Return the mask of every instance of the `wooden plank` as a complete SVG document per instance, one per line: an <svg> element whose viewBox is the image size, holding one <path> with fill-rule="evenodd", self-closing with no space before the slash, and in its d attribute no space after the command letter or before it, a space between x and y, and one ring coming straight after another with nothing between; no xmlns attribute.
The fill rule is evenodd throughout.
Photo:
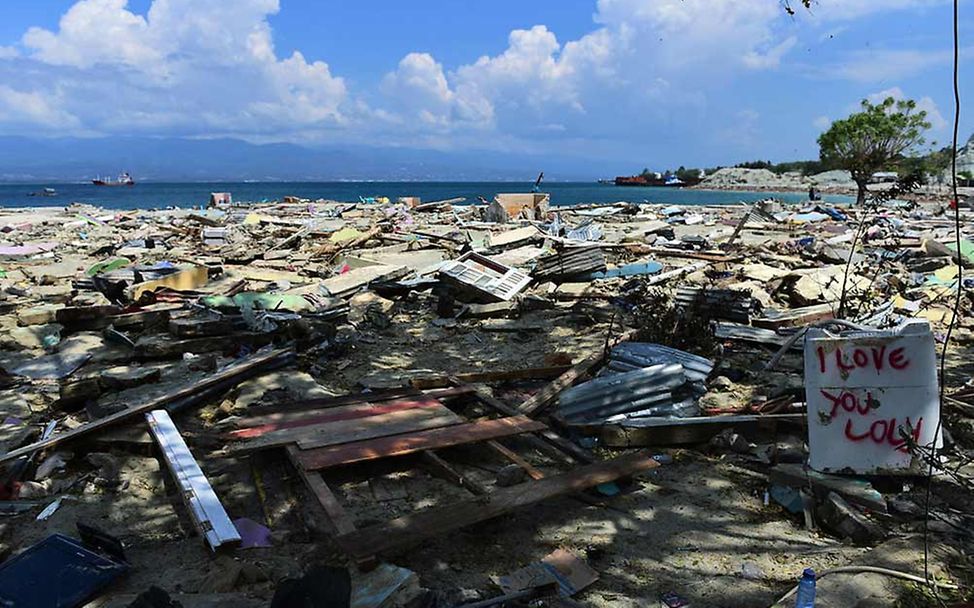
<svg viewBox="0 0 974 608"><path fill-rule="evenodd" d="M476 495L481 496L488 493L487 489L478 483L470 479L463 475L432 450L422 451L421 455L426 465L436 474L467 490Z"/></svg>
<svg viewBox="0 0 974 608"><path fill-rule="evenodd" d="M569 370L570 366L554 366L552 367L529 368L505 371L475 372L436 376L421 377L410 380L410 384L415 388L424 389L450 386L453 380L463 383L482 383L555 378Z"/></svg>
<svg viewBox="0 0 974 608"><path fill-rule="evenodd" d="M352 556L374 555L417 543L425 539L483 521L555 496L576 492L659 466L648 451L640 451L610 460L584 466L573 471L496 490L486 497L478 497L414 513L336 537L340 546Z"/></svg>
<svg viewBox="0 0 974 608"><path fill-rule="evenodd" d="M369 426L361 431L354 430L344 431L334 434L330 426L322 429L322 432L298 440L296 445L303 450L313 449L358 442L372 439L452 426L462 423L464 419L443 407L410 410L364 419L360 422L370 422ZM398 416L402 414L403 420L391 420L384 423L378 422L371 424L372 418L379 418L383 416ZM344 425L345 421L333 424ZM348 423L358 422L353 420Z"/></svg>
<svg viewBox="0 0 974 608"><path fill-rule="evenodd" d="M328 524L336 535L353 533L356 529L352 519L345 510L319 473L305 470L301 465L298 457L299 449L294 446L288 446L286 450L289 459L326 514Z"/></svg>
<svg viewBox="0 0 974 608"><path fill-rule="evenodd" d="M438 403L434 406L417 409L410 409L361 418L287 429L269 432L256 439L236 444L230 447L230 453L241 453L296 443L304 449L361 441L373 438L450 425L459 423L462 419L447 408Z"/></svg>
<svg viewBox="0 0 974 608"><path fill-rule="evenodd" d="M711 252L701 252L685 250L679 250L634 244L627 247L630 252L638 254L651 254L666 257L692 259L725 263L734 262L743 258L740 256L729 256L724 254Z"/></svg>
<svg viewBox="0 0 974 608"><path fill-rule="evenodd" d="M326 409L346 405L369 403L377 403L398 398L415 397L424 396L422 392L410 387L401 387L390 390L351 394L335 397L311 398L266 405L260 409L266 414L248 416L239 420L237 425L241 427L251 427L285 421L299 416L308 411L319 409Z"/></svg>
<svg viewBox="0 0 974 608"><path fill-rule="evenodd" d="M552 404L561 392L572 385L605 359L605 352L601 351L587 357L567 370L552 382L544 387L537 393L522 403L518 408L520 413L530 415L540 411Z"/></svg>
<svg viewBox="0 0 974 608"><path fill-rule="evenodd" d="M522 416L466 423L437 429L433 429L404 434L304 451L300 452L300 462L305 469L315 470L381 458L404 455L421 451L465 444L540 430L546 428L544 424Z"/></svg>
<svg viewBox="0 0 974 608"><path fill-rule="evenodd" d="M785 327L802 327L815 321L830 319L834 318L837 304L833 303L820 304L786 310L776 314L753 318L750 323L756 327L774 330Z"/></svg>
<svg viewBox="0 0 974 608"><path fill-rule="evenodd" d="M522 468L532 479L537 480L544 478L544 474L515 452L504 446L494 439L486 442L492 449L506 459Z"/></svg>
<svg viewBox="0 0 974 608"><path fill-rule="evenodd" d="M205 475L202 471L166 410L160 409L145 414L151 432L163 453L163 457L180 490L180 494L200 535L205 539L211 550L240 543L241 537Z"/></svg>
<svg viewBox="0 0 974 608"><path fill-rule="evenodd" d="M547 428L530 435L527 439L532 442L535 448L557 459L565 460L567 456L569 462L573 460L584 463L590 463L596 460L591 453L572 442L562 437L552 430ZM493 408L498 412L506 416L513 416L518 415L517 409L504 403L493 396L487 387L478 387L477 396L483 403Z"/></svg>
<svg viewBox="0 0 974 608"><path fill-rule="evenodd" d="M567 424L566 426L583 433L599 435L600 444L606 447L624 448L688 444L707 441L724 428L731 426L740 429L751 427L766 428L773 428L779 423L802 424L806 419L804 413L789 414L739 415L680 418L652 418L632 419L620 424Z"/></svg>
<svg viewBox="0 0 974 608"><path fill-rule="evenodd" d="M81 436L89 434L177 401L191 399L209 388L220 385L241 382L251 376L250 372L257 370L263 366L272 365L280 358L293 353L290 349L279 349L247 360L176 391L159 397L141 405L136 405L88 423L71 430L0 455L0 463L15 459L39 450L56 446Z"/></svg>
<svg viewBox="0 0 974 608"><path fill-rule="evenodd" d="M282 421L238 429L226 434L228 438L237 440L250 439L263 436L273 431L317 425L325 423L356 419L412 409L428 407L442 407L439 401L431 399L388 400L377 404L369 403L363 403L324 409L318 409L294 413Z"/></svg>
<svg viewBox="0 0 974 608"><path fill-rule="evenodd" d="M312 398L279 403L262 407L261 410L269 413L239 419L235 424L239 428L261 426L300 418L305 415L312 414L317 410L322 411L341 406L359 404L376 404L396 399L423 398L442 399L466 395L475 392L476 387L469 385L456 386L423 392L411 387L401 387L393 389L352 394L335 397Z"/></svg>

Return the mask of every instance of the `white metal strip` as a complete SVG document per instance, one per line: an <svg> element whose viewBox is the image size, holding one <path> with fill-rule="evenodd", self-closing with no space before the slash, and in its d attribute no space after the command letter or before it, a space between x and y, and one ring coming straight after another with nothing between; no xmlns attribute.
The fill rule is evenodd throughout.
<svg viewBox="0 0 974 608"><path fill-rule="evenodd" d="M202 471L166 410L160 409L145 414L151 432L161 449L168 467L175 478L191 516L199 531L213 550L225 544L239 543L241 539L239 534L209 482Z"/></svg>

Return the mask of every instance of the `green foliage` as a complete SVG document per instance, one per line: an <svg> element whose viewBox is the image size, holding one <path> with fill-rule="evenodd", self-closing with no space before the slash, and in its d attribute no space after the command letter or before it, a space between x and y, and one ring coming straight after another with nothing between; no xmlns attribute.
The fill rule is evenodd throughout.
<svg viewBox="0 0 974 608"><path fill-rule="evenodd" d="M775 173L781 174L789 172L800 172L803 176L813 175L829 169L820 161L814 160L807 160L805 161L794 161L779 163L775 164L771 169Z"/></svg>
<svg viewBox="0 0 974 608"><path fill-rule="evenodd" d="M863 187L873 173L885 169L924 142L923 132L930 127L925 111L915 111L916 105L913 100L896 100L892 97L888 97L879 104L873 104L866 100L862 100L862 110L844 119L833 122L830 128L819 136L820 156L822 162L826 165L849 170L853 179Z"/></svg>
<svg viewBox="0 0 974 608"><path fill-rule="evenodd" d="M821 161L792 161L780 163L773 163L770 161L762 161L758 160L739 163L734 166L738 168L761 169L766 169L780 175L789 172L800 172L804 175L812 175L827 170Z"/></svg>
<svg viewBox="0 0 974 608"><path fill-rule="evenodd" d="M661 289L648 285L643 281L634 281L625 297L631 307L631 325L637 329L636 340L661 344L705 356L709 356L716 351L717 343L712 330L708 312L705 308L695 307L691 310L678 309L673 299Z"/></svg>
<svg viewBox="0 0 974 608"><path fill-rule="evenodd" d="M926 176L935 176L941 174L949 168L951 157L951 147L946 147L939 150L933 151L925 155L909 156L903 156L891 162L896 168L900 174L914 174Z"/></svg>
<svg viewBox="0 0 974 608"><path fill-rule="evenodd" d="M736 168L759 169L765 169L772 170L774 166L770 161L763 161L759 160L757 161L750 161L739 163L735 166Z"/></svg>

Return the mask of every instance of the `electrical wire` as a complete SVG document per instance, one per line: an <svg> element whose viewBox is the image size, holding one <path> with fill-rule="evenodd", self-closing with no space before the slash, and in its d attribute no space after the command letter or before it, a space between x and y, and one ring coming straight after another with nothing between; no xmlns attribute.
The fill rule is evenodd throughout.
<svg viewBox="0 0 974 608"><path fill-rule="evenodd" d="M937 458L937 439L941 434L945 395L945 376L947 353L959 311L963 290L963 271L961 241L960 205L957 186L957 164L959 123L961 108L961 101L959 87L959 0L953 0L952 8L953 60L952 80L954 101L954 110L952 134L951 165L951 187L954 213L954 232L956 249L957 279L956 295L940 358L939 373L940 378L938 422L935 429L930 452L924 510L923 541L923 556L924 578L929 582L929 536L930 502L934 468ZM934 594L940 604L945 605L939 594L934 586Z"/></svg>
<svg viewBox="0 0 974 608"><path fill-rule="evenodd" d="M904 572L885 568L869 566L844 566L825 570L816 575L816 579L819 580L830 574L841 573L872 573L879 574L932 586L934 589L941 588L952 590L957 590L958 586L951 584L937 582ZM798 591L799 586L795 586L775 602L776 605L786 600Z"/></svg>

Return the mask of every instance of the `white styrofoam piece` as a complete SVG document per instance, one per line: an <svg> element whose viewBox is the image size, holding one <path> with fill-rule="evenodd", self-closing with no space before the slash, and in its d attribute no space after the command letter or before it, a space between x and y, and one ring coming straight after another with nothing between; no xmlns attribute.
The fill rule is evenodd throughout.
<svg viewBox="0 0 974 608"><path fill-rule="evenodd" d="M241 537L211 486L166 410L160 409L145 414L153 436L162 450L166 463L176 480L194 522L211 549L215 550L222 545L240 543Z"/></svg>
<svg viewBox="0 0 974 608"><path fill-rule="evenodd" d="M919 465L907 449L901 433L907 433L921 446L941 446L942 438L938 432L939 406L936 356L934 338L926 321L911 320L889 331L844 333L839 338L819 329L809 329L805 343L805 379L809 432L809 462L812 468L825 472L884 473L916 473Z"/></svg>

